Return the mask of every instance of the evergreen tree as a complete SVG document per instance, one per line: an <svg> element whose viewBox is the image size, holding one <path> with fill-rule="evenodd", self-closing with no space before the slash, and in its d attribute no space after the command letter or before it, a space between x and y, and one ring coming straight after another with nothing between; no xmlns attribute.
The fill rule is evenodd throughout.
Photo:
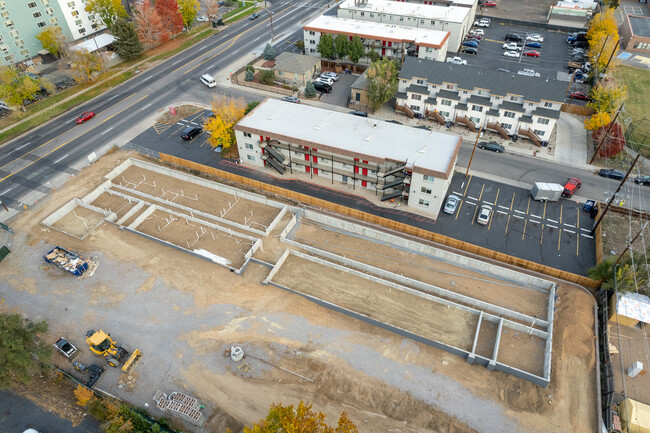
<svg viewBox="0 0 650 433"><path fill-rule="evenodd" d="M117 53L123 58L127 60L137 57L143 50L142 46L139 40L133 24L125 19L119 18L115 23L113 29L113 34L117 40L114 44Z"/></svg>
<svg viewBox="0 0 650 433"><path fill-rule="evenodd" d="M28 382L34 374L42 372L51 352L49 344L44 344L37 336L47 333L48 325L45 321L34 323L23 319L20 315L1 313L0 318L0 370L0 388L9 388L12 384L12 380L17 379Z"/></svg>
<svg viewBox="0 0 650 433"><path fill-rule="evenodd" d="M245 81L253 81L254 79L254 74L253 70L249 69L247 69L245 75Z"/></svg>
<svg viewBox="0 0 650 433"><path fill-rule="evenodd" d="M263 58L266 60L271 60L275 59L276 55L274 48L268 42L264 49L263 54Z"/></svg>
<svg viewBox="0 0 650 433"><path fill-rule="evenodd" d="M310 81L308 81L306 85L304 93L306 98L312 98L316 96L316 90L314 87L313 83Z"/></svg>

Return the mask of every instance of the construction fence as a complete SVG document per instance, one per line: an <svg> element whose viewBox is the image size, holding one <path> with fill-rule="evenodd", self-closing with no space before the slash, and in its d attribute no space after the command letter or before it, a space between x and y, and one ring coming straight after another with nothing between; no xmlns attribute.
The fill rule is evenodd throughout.
<svg viewBox="0 0 650 433"><path fill-rule="evenodd" d="M324 200L235 174L166 154L160 152L160 160L219 177L251 187L275 194L336 213L401 232L422 239L430 241L483 257L543 274L594 289L598 288L599 282L586 277L546 266L485 248L393 220L381 217Z"/></svg>

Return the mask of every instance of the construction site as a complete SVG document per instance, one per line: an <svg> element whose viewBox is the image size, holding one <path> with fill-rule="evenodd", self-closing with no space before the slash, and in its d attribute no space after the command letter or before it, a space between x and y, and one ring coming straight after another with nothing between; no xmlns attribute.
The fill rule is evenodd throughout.
<svg viewBox="0 0 650 433"><path fill-rule="evenodd" d="M445 432L548 431L586 432L595 430L597 417L593 298L583 288L468 256L408 237L247 189L190 174L128 152L113 152L83 171L49 199L14 222L13 254L6 259L9 276L0 289L9 306L48 320L52 331L72 340L89 326L110 329L142 352L138 364L126 381L117 370L106 371L94 386L162 417L166 409L180 407L195 418L180 417L190 431L216 431L227 426L235 430L264 417L271 402L293 404L305 399L334 418L345 410L361 431ZM69 280L36 264L28 277L20 267L54 244L91 256L99 264L92 277ZM232 356L236 347L242 357Z"/></svg>

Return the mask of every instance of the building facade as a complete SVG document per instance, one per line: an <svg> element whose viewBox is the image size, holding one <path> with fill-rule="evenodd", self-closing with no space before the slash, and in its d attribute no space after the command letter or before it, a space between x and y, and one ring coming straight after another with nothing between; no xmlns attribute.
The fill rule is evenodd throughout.
<svg viewBox="0 0 650 433"><path fill-rule="evenodd" d="M433 132L300 104L289 104L273 99L266 99L234 126L239 153L243 163L257 168L271 170L276 174L294 176L300 173L319 178L339 190L363 190L372 192L377 205L394 206L395 202L401 203L433 218L437 216L442 205L453 174L461 141L458 135Z"/></svg>
<svg viewBox="0 0 650 433"><path fill-rule="evenodd" d="M643 16L627 15L623 24L621 27L621 44L625 50L636 52L650 52L650 17Z"/></svg>
<svg viewBox="0 0 650 433"><path fill-rule="evenodd" d="M316 18L303 27L304 40L306 54L320 56L317 49L322 34L331 34L335 39L338 34L343 34L351 40L355 35L360 37L364 47L364 53L372 50L376 52L382 57L402 62L405 57L410 56L432 60L444 61L446 56L449 37L449 32L428 30L371 22L365 22L322 15Z"/></svg>
<svg viewBox="0 0 650 433"><path fill-rule="evenodd" d="M441 31L450 33L447 49L454 52L458 51L465 36L474 23L475 9L466 7L452 6L440 6L412 3L407 3L388 0L345 0L338 6L337 17L362 21L368 21L391 25Z"/></svg>
<svg viewBox="0 0 650 433"><path fill-rule="evenodd" d="M44 49L36 36L50 26L58 26L69 41L75 41L87 35L106 28L101 20L85 11L86 0L0 0L0 37L1 65L10 65L27 61Z"/></svg>
<svg viewBox="0 0 650 433"><path fill-rule="evenodd" d="M544 141L548 141L555 127L566 93L566 83L557 81L477 68L469 66L415 59L407 59L400 70L396 109L406 107L416 115L429 118L443 124L450 121L465 125L473 130L484 126L499 133L505 138L514 135L528 138L539 145Z"/></svg>

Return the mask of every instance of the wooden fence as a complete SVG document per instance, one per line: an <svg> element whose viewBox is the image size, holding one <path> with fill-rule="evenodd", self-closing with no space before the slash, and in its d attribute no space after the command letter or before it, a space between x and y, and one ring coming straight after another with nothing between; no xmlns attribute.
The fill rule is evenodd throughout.
<svg viewBox="0 0 650 433"><path fill-rule="evenodd" d="M173 156L161 153L160 159L192 170L196 170L274 194L280 195L303 203L337 213L349 217L361 220L426 240L511 265L517 266L532 271L542 273L548 276L568 281L594 289L598 288L599 282L583 276L560 270L495 251L396 221L337 204L332 202L289 190L259 181Z"/></svg>
<svg viewBox="0 0 650 433"><path fill-rule="evenodd" d="M587 117L593 115L594 111L591 107L580 105L570 104L562 104L561 109L562 112L566 112L571 114L575 114Z"/></svg>

